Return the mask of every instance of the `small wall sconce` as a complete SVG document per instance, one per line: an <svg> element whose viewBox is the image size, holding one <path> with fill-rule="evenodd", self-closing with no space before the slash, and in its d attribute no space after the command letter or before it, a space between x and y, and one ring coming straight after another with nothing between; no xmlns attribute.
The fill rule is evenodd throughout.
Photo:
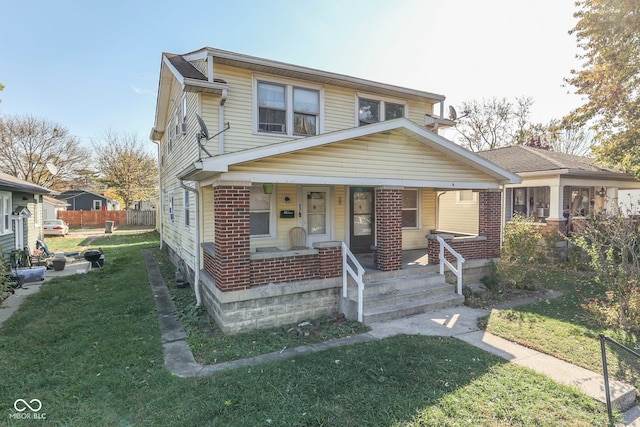
<svg viewBox="0 0 640 427"><path fill-rule="evenodd" d="M285 204L286 203L288 204L291 200L291 199L288 195L284 197Z"/></svg>
<svg viewBox="0 0 640 427"><path fill-rule="evenodd" d="M269 195L273 193L273 184L269 184L265 183L264 185L263 183L263 190L264 194L269 194Z"/></svg>
<svg viewBox="0 0 640 427"><path fill-rule="evenodd" d="M606 195L606 189L605 191L604 187L600 187L602 188L600 190L596 192L596 196L597 195L601 197L605 197Z"/></svg>

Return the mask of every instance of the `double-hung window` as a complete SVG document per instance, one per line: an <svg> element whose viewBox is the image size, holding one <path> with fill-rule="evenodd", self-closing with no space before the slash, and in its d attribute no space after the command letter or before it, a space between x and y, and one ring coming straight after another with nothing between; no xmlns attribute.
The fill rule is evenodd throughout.
<svg viewBox="0 0 640 427"><path fill-rule="evenodd" d="M275 228L274 221L275 216L273 210L275 203L273 203L273 194L265 194L262 185L255 185L251 187L250 198L250 237L264 237L271 236L274 226Z"/></svg>
<svg viewBox="0 0 640 427"><path fill-rule="evenodd" d="M11 192L0 192L0 234L5 234L11 232L11 215L12 209Z"/></svg>
<svg viewBox="0 0 640 427"><path fill-rule="evenodd" d="M188 190L184 190L183 197L184 219L184 224L185 228L189 228L190 224L190 195Z"/></svg>
<svg viewBox="0 0 640 427"><path fill-rule="evenodd" d="M370 124L402 117L405 117L405 104L399 102L395 102L377 99L360 97L358 100L358 120L359 126Z"/></svg>
<svg viewBox="0 0 640 427"><path fill-rule="evenodd" d="M257 81L256 85L257 91L257 132L282 134L292 136L302 136L317 135L319 130L321 110L320 101L320 91L316 89L299 87L286 84L261 81Z"/></svg>
<svg viewBox="0 0 640 427"><path fill-rule="evenodd" d="M419 198L417 189L404 189L402 196L402 228L418 228L418 216Z"/></svg>

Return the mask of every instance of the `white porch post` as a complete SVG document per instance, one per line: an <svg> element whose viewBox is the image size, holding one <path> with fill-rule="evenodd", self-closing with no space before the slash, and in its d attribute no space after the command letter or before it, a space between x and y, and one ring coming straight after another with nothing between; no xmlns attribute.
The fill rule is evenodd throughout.
<svg viewBox="0 0 640 427"><path fill-rule="evenodd" d="M563 186L559 184L555 185L550 185L550 198L549 215L548 220L557 221L564 220L563 209Z"/></svg>
<svg viewBox="0 0 640 427"><path fill-rule="evenodd" d="M618 187L606 187L605 209L608 214L615 214L618 210L619 205L618 194Z"/></svg>

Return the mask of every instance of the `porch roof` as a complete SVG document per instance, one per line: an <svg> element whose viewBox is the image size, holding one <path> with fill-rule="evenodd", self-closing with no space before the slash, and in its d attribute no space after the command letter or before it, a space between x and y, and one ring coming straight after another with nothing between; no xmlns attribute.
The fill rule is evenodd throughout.
<svg viewBox="0 0 640 427"><path fill-rule="evenodd" d="M241 164L285 155L349 140L380 134L394 133L424 146L457 163L479 172L487 177L486 181L491 181L495 187L499 184L516 184L521 182L520 178L515 174L486 160L441 136L426 129L405 118L400 118L392 120L300 139L272 144L260 147L208 158L192 164L178 174L178 178L182 179L199 181L229 172L230 167ZM393 179L386 179L377 177L375 185L408 185ZM439 182L433 181L432 186L444 186L451 188L452 183ZM416 177L412 182L428 182L424 177ZM487 182L480 186L487 188Z"/></svg>

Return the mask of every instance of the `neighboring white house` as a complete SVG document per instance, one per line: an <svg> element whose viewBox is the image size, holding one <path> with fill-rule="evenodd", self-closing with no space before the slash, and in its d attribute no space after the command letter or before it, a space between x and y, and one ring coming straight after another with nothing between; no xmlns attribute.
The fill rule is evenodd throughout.
<svg viewBox="0 0 640 427"><path fill-rule="evenodd" d="M62 201L50 196L45 195L43 198L43 214L45 220L50 219L57 219L57 211L65 211L69 205L69 203Z"/></svg>

